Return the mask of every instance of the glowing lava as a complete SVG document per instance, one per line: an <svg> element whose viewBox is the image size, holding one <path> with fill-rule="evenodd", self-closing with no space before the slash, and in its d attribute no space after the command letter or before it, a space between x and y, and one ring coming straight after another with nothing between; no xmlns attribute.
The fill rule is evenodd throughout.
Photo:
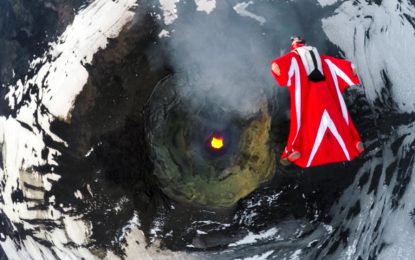
<svg viewBox="0 0 415 260"><path fill-rule="evenodd" d="M220 136L213 136L211 139L210 143L211 147L212 148L216 150L219 150L223 148L224 144L224 138Z"/></svg>

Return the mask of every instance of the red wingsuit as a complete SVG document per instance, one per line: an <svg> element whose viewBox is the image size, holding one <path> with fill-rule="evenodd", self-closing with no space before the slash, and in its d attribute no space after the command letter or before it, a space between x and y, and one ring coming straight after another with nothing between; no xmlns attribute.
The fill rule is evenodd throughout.
<svg viewBox="0 0 415 260"><path fill-rule="evenodd" d="M324 79L316 82L310 80L302 59L297 51L292 51L272 61L279 66L279 75L272 71L273 75L280 86L287 86L291 97L291 114L290 131L287 144L281 158L285 158L292 152L297 151L301 154L300 158L292 162L302 168L325 164L352 160L360 154L356 145L360 141L360 137L351 119L344 101L342 94L348 86L360 84L359 80L353 69L351 62L320 54L320 67L324 75Z"/></svg>

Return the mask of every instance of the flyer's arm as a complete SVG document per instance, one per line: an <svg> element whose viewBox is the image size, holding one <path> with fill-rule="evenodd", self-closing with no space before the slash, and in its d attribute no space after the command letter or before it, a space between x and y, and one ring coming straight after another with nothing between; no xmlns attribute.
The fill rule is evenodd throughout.
<svg viewBox="0 0 415 260"><path fill-rule="evenodd" d="M289 53L276 59L272 61L271 66L271 72L277 82L279 86L283 87L287 85L288 79L288 72L291 58L293 54Z"/></svg>
<svg viewBox="0 0 415 260"><path fill-rule="evenodd" d="M356 67L349 61L332 57L330 56L322 56L322 59L328 64L331 71L331 73L335 73L341 92L342 92L350 86L359 85L360 81L357 74Z"/></svg>

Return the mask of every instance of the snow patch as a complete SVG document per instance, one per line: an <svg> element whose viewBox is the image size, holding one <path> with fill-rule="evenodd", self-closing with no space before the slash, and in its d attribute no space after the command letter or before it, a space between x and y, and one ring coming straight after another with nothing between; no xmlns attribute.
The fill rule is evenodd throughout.
<svg viewBox="0 0 415 260"><path fill-rule="evenodd" d="M178 4L180 0L161 0L159 1L160 5L160 9L162 10L163 14L163 20L165 24L165 25L169 25L173 23L178 17L177 12L177 2Z"/></svg>
<svg viewBox="0 0 415 260"><path fill-rule="evenodd" d="M88 241L88 237L91 235L92 231L90 230L90 226L86 222L82 220L76 219L73 217L65 216L63 222L65 226L65 230L68 237L73 242L79 245L82 245Z"/></svg>
<svg viewBox="0 0 415 260"><path fill-rule="evenodd" d="M318 0L318 3L323 7L330 6L336 3L338 0Z"/></svg>
<svg viewBox="0 0 415 260"><path fill-rule="evenodd" d="M120 243L120 242L125 240L126 236L135 228L139 228L140 226L140 221L138 215L139 214L135 211L133 216L128 222L122 229L121 235L114 240L113 243Z"/></svg>
<svg viewBox="0 0 415 260"><path fill-rule="evenodd" d="M196 5L197 5L197 11L203 11L209 14L216 8L216 0L194 0Z"/></svg>
<svg viewBox="0 0 415 260"><path fill-rule="evenodd" d="M189 253L179 252L173 252L169 250L160 250L158 246L152 245L147 245L146 239L144 233L136 227L127 234L125 238L126 242L123 247L124 251L125 249L126 257L122 259L175 259L180 260L195 259L199 259L201 258Z"/></svg>
<svg viewBox="0 0 415 260"><path fill-rule="evenodd" d="M331 225L323 224L323 226L326 230L328 233L329 234L331 234L333 231L333 227Z"/></svg>
<svg viewBox="0 0 415 260"><path fill-rule="evenodd" d="M75 198L82 200L83 198L83 197L82 193L78 190L77 189L74 193Z"/></svg>
<svg viewBox="0 0 415 260"><path fill-rule="evenodd" d="M252 4L253 4L253 1L248 1L250 2L243 2L236 4L233 8L240 16L247 17L251 18L257 21L262 25L266 22L266 19L263 17L257 15L247 10L248 7Z"/></svg>
<svg viewBox="0 0 415 260"><path fill-rule="evenodd" d="M299 249L297 250L290 256L289 260L299 260L301 259L300 256L302 252L302 251L303 250Z"/></svg>
<svg viewBox="0 0 415 260"><path fill-rule="evenodd" d="M252 244L258 242L258 241L267 239L273 237L278 233L279 229L278 229L274 227L266 231L260 232L259 234L255 234L251 232L245 237L242 239L234 243L229 244L229 247L232 247L247 244ZM278 239L279 236L275 237Z"/></svg>
<svg viewBox="0 0 415 260"><path fill-rule="evenodd" d="M166 38L170 37L170 32L164 29L158 34L158 35L159 38L168 37Z"/></svg>
<svg viewBox="0 0 415 260"><path fill-rule="evenodd" d="M85 157L89 157L90 155L94 150L94 149L92 146L89 151L88 149L88 151L85 155Z"/></svg>
<svg viewBox="0 0 415 260"><path fill-rule="evenodd" d="M268 251L260 255L258 255L251 257L244 258L244 260L264 260L268 259L268 258L274 251L275 250L272 250Z"/></svg>

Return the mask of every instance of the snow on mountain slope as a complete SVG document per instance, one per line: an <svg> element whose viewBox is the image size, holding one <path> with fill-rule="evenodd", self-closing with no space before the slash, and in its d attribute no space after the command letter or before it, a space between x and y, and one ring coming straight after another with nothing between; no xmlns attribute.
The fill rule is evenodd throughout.
<svg viewBox="0 0 415 260"><path fill-rule="evenodd" d="M341 48L349 59L355 62L363 82L367 97L373 102L378 98L385 99L384 92L389 92L397 108L404 112L415 112L415 90L413 86L415 65L415 53L412 48L415 44L415 6L408 0L399 1L389 0L382 1L337 1L338 5L333 14L322 20L323 29L330 40ZM386 91L384 85L388 87Z"/></svg>
<svg viewBox="0 0 415 260"><path fill-rule="evenodd" d="M0 171L1 187L1 212L7 216L10 223L8 232L23 232L31 234L30 236L17 236L13 238L2 234L3 238L0 243L9 258L13 259L72 258L95 258L85 247L88 242L91 231L88 223L82 221L80 216L71 212L71 208L62 208L54 203L54 196L45 196L60 176L53 171L57 165L55 159L60 154L57 150L46 146L44 142L45 136L50 136L60 142L64 142L50 132L50 122L57 117L68 119L75 98L87 80L88 75L83 65L91 62L93 54L107 45L107 38L116 37L121 30L132 18L134 13L130 9L136 6L135 1L113 1L99 0L91 4L77 15L73 24L68 27L57 43L51 44L49 52L43 57L32 61L31 68L40 67L33 78L18 81L16 85L11 87L7 97L10 107L17 110L16 117L0 117L0 141L2 149L2 167ZM38 172L37 167L50 166L50 173L45 174ZM34 88L41 93L36 96ZM43 241L48 241L49 246L45 246ZM29 92L31 99L25 99Z"/></svg>

